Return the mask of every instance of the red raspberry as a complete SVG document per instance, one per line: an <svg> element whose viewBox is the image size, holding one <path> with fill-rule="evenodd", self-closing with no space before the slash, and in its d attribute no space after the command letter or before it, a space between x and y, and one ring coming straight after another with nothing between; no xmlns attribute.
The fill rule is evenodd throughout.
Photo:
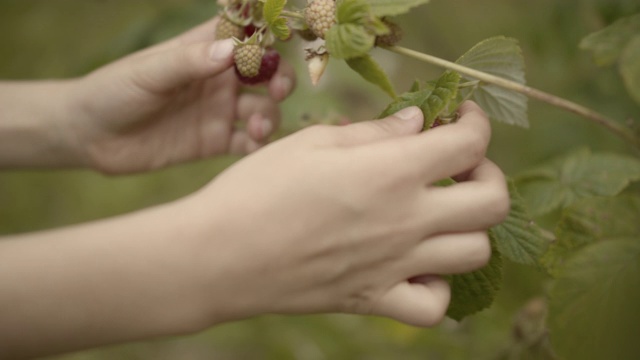
<svg viewBox="0 0 640 360"><path fill-rule="evenodd" d="M278 68L280 60L280 54L274 49L271 48L267 49L262 57L259 70L256 76L246 76L241 74L240 70L236 64L235 68L236 74L238 78L243 84L252 85L268 81L273 77Z"/></svg>

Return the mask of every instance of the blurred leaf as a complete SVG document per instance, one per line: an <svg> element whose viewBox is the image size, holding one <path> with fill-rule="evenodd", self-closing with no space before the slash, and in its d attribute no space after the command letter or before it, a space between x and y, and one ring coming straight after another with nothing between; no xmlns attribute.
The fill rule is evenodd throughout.
<svg viewBox="0 0 640 360"><path fill-rule="evenodd" d="M595 63L601 66L611 65L619 58L621 53L633 37L637 36L640 32L640 14L631 16L620 19L611 25L597 32L591 34L584 38L579 45L581 49L592 51Z"/></svg>
<svg viewBox="0 0 640 360"><path fill-rule="evenodd" d="M631 40L622 53L620 60L620 72L628 92L635 101L640 104L640 35L637 35ZM637 33L640 34L640 29Z"/></svg>
<svg viewBox="0 0 640 360"><path fill-rule="evenodd" d="M369 33L364 26L347 23L348 24L338 24L333 26L325 33L326 47L331 56L338 59L349 59L365 55L373 48L375 40L375 36Z"/></svg>
<svg viewBox="0 0 640 360"><path fill-rule="evenodd" d="M369 5L366 0L339 0L336 5L336 12L337 22L340 24L345 24L350 23L358 25L363 25L371 15L371 9Z"/></svg>
<svg viewBox="0 0 640 360"><path fill-rule="evenodd" d="M381 17L386 16L394 16L402 14L408 12L411 8L428 3L430 0L367 0L371 7L371 10L375 16Z"/></svg>
<svg viewBox="0 0 640 360"><path fill-rule="evenodd" d="M520 47L515 39L499 36L484 40L476 45L456 61L458 64L525 85L525 66ZM487 113L492 119L509 124L524 127L529 127L527 115L527 97L522 94L493 85L481 83L474 93L473 98ZM478 80L471 77L465 76L469 80Z"/></svg>
<svg viewBox="0 0 640 360"><path fill-rule="evenodd" d="M518 192L513 182L509 180L509 191L511 199L511 210L506 220L501 224L492 229L495 237L496 245L501 254L508 259L517 263L541 268L540 260L547 250L549 242L543 235L543 230L536 224L528 213L524 200Z"/></svg>
<svg viewBox="0 0 640 360"><path fill-rule="evenodd" d="M500 254L497 250L495 237L492 231L489 231L493 253L491 259L487 265L481 269L470 273L451 276L449 281L451 286L451 301L448 309L447 316L455 320L459 321L468 316L474 314L491 306L501 286L502 278L502 259Z"/></svg>
<svg viewBox="0 0 640 360"><path fill-rule="evenodd" d="M288 0L265 0L263 7L263 16L265 21L270 25L280 18L280 16Z"/></svg>
<svg viewBox="0 0 640 360"><path fill-rule="evenodd" d="M567 206L579 199L597 196L615 196L627 187L632 181L640 180L640 160L627 156L615 154L593 154L585 148L553 160L546 164L519 174L516 178L518 188L531 212L535 216L542 215L563 206Z"/></svg>
<svg viewBox="0 0 640 360"><path fill-rule="evenodd" d="M377 118L384 118L393 114L407 107L414 106L420 107L427 99L432 92L433 88L427 88L420 90L417 83L411 88L416 90L404 93L399 96L390 104L385 109Z"/></svg>
<svg viewBox="0 0 640 360"><path fill-rule="evenodd" d="M640 239L640 222L638 221L640 213L640 196L621 195L614 198L590 198L575 203L564 210L559 224L556 230L557 239L549 249L543 260L550 272L556 274L566 260L573 254L581 248L592 243L604 241Z"/></svg>
<svg viewBox="0 0 640 360"><path fill-rule="evenodd" d="M366 80L378 86L379 87L393 98L395 98L396 94L392 84L384 71L372 57L368 55L364 55L359 57L353 58L346 60L349 67L361 75Z"/></svg>
<svg viewBox="0 0 640 360"><path fill-rule="evenodd" d="M568 260L550 291L550 312L549 321L551 338L554 348L563 359L636 359L640 357L640 343L637 338L640 333L640 312L637 307L640 302L640 241L636 239L616 240L597 243L589 246Z"/></svg>

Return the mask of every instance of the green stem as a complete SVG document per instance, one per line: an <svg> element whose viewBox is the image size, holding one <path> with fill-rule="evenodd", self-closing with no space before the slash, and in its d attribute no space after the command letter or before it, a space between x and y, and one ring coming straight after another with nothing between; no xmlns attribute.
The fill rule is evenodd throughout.
<svg viewBox="0 0 640 360"><path fill-rule="evenodd" d="M640 139L631 130L612 119L593 110L565 99L507 79L493 75L433 56L398 46L385 47L387 50L448 69L452 70L487 83L499 86L506 89L521 93L527 96L579 115L604 127L624 140L635 147L640 149Z"/></svg>

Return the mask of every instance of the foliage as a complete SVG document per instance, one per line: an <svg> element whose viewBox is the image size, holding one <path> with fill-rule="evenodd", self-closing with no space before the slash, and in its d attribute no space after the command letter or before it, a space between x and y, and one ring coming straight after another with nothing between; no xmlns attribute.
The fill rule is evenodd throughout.
<svg viewBox="0 0 640 360"><path fill-rule="evenodd" d="M621 1L600 1L601 5L546 1L512 7L496 1L462 6L453 2L431 2L424 12L415 6L426 4L427 0L343 0L339 8L338 23L327 35L326 47L335 59L345 59L350 69L394 97L394 85L420 77L408 92L397 95L387 107L339 68L333 70L341 75L328 84L340 94L366 93L366 99L351 107L385 115L415 104L432 118L450 118L459 103L469 97L480 103L494 120L522 126L532 125L529 133L496 124L492 156L516 174L510 188L513 208L507 221L491 230L495 255L487 269L451 278L455 296L448 314L456 320L475 313L460 323L448 322L436 330L424 331L380 320L336 316L284 319L269 317L225 326L198 337L165 343L165 349L196 348L228 358L496 358L502 347L517 344L527 351L532 348L516 330L510 338L511 317L529 297L548 296L549 310L548 321L553 348L565 359L602 358L637 358L640 351L629 334L638 334L639 273L638 184L640 173L637 154L592 128L537 107L527 110L526 96L454 71L434 73L406 62L403 70L387 77L388 62L376 61L375 36L387 32L379 18L403 15L403 24L414 30L413 46L455 57L480 36L487 37L457 60L456 64L524 84L523 52L512 37L520 39L529 64L527 77L551 90L572 95L622 119L638 113L622 91L624 85L633 99L638 100L639 15L628 16L636 8ZM210 0L161 0L153 4L71 1L66 5L33 0L6 2L0 15L5 47L30 54L20 58L9 56L0 59L0 70L4 76L55 77L81 74L119 56L158 41L199 22L215 13ZM0 175L0 204L0 231L5 233L29 231L108 216L176 198L199 187L234 159L208 162L144 176L122 179L108 179L80 172L51 174L17 173ZM292 21L284 11L291 3L267 0L264 5L264 17L276 38L285 39ZM302 88L299 97L285 104L287 114L301 114L343 104L326 92L315 92L313 109L299 107L312 89ZM79 355L75 358L156 358L160 356L144 344ZM581 37L597 28L601 28L580 43L600 66L616 65L615 79L604 69L595 72L583 59L587 53L574 50ZM93 23L104 14L121 20L106 33ZM579 143L590 145L562 156L556 156ZM488 7L493 9L482 21L476 15ZM292 115L284 125L295 129L297 122ZM38 44L38 36L59 36ZM359 101L357 96L348 95L344 103ZM593 10L608 5L606 13ZM77 33L78 26L86 29L86 34ZM511 37L494 37L507 31ZM602 23L585 20L603 18ZM57 26L46 21L55 18Z"/></svg>

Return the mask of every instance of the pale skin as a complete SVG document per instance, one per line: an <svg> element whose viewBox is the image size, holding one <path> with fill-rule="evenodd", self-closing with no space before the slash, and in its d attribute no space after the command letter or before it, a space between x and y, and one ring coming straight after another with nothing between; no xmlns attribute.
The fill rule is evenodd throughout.
<svg viewBox="0 0 640 360"><path fill-rule="evenodd" d="M510 207L502 171L485 156L491 133L487 116L471 101L460 107L460 121L421 134L422 113L414 106L383 120L361 122L343 127L314 126L265 146L266 140L281 119L277 103L287 97L296 82L292 70L284 62L263 95L243 93L234 77L229 42L212 41L215 19L175 39L121 59L82 78L65 81L0 83L0 168L84 167L111 174L141 172L191 160L229 153L250 154L195 193L176 201L123 216L75 226L0 238L0 357L31 357L169 335L190 334L218 324L266 314L348 313L386 316L411 325L429 327L443 320L450 298L449 285L439 276L471 271L485 265L492 253L485 230L503 220ZM432 186L437 180L452 176L460 183L446 188ZM247 120L246 131L234 128L236 120Z"/></svg>

